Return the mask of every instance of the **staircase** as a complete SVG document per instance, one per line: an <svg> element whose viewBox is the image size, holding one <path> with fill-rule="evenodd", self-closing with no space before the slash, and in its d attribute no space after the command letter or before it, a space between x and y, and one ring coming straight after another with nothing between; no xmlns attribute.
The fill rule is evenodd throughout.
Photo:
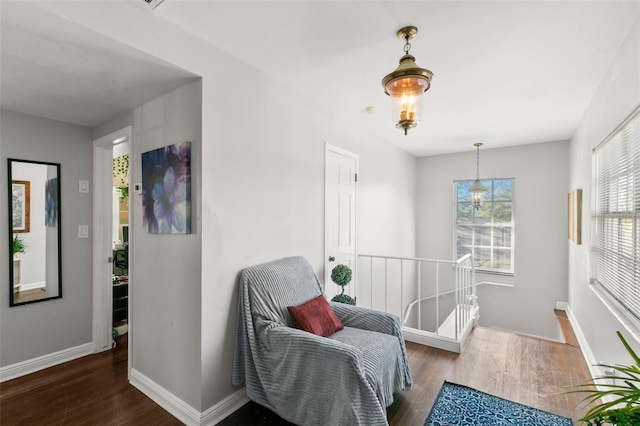
<svg viewBox="0 0 640 426"><path fill-rule="evenodd" d="M360 255L358 265L358 282L355 290L358 305L364 306L397 314L402 318L403 332L406 340L454 352L460 353L468 337L477 323L479 316L479 308L477 304L475 274L471 254L454 261L419 258L406 258L371 255Z"/></svg>

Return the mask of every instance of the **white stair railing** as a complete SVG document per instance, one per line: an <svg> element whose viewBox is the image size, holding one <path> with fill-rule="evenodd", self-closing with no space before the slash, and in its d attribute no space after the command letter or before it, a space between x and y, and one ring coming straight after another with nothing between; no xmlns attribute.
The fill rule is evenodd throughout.
<svg viewBox="0 0 640 426"><path fill-rule="evenodd" d="M474 314L474 310L477 306L477 302L475 276L475 272L472 259L471 254L467 254L456 261L456 282L455 335L456 341L461 335Z"/></svg>
<svg viewBox="0 0 640 426"><path fill-rule="evenodd" d="M359 254L356 294L358 305L386 311L398 314L402 319L403 327L411 331L416 330L421 333L429 333L459 342L469 334L478 316L478 310L475 285L475 271L470 254L455 261L445 260ZM445 318L441 319L441 313L451 312ZM456 295L453 301L448 296L452 294ZM404 300L412 300L407 305Z"/></svg>

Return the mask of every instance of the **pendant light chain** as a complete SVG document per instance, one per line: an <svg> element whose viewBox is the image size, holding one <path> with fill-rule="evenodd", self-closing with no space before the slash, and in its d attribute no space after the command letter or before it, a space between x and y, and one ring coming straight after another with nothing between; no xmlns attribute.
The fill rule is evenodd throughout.
<svg viewBox="0 0 640 426"><path fill-rule="evenodd" d="M409 52L412 46L411 45L409 41L410 38L409 35L405 35L405 44L403 50L406 53L404 54L409 54Z"/></svg>
<svg viewBox="0 0 640 426"><path fill-rule="evenodd" d="M476 179L479 180L479 152L480 146L478 143L477 148L477 170Z"/></svg>

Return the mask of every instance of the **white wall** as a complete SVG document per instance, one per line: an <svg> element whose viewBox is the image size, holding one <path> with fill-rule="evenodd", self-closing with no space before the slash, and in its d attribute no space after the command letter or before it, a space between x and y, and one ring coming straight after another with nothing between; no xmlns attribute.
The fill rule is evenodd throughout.
<svg viewBox="0 0 640 426"><path fill-rule="evenodd" d="M129 125L133 126L132 155L130 161L130 174L133 182L141 182L141 153L190 140L191 146L192 233L187 235L148 234L142 226L143 211L142 197L131 192L130 199L132 210L130 221L130 260L132 265L130 277L132 332L130 336L133 352L132 367L193 407L200 410L200 366L201 252L200 219L201 179L201 82L197 80L151 101L122 116L96 127L93 133L95 139Z"/></svg>
<svg viewBox="0 0 640 426"><path fill-rule="evenodd" d="M361 250L413 254L415 250L415 183L416 163L414 158L378 139L354 134L343 119L313 105L313 101L298 95L305 90L286 87L264 74L155 16L131 2L81 3L56 3L41 4L41 6L202 77L202 134L200 160L202 165L201 188L201 213L196 231L202 242L199 270L201 282L200 290L192 290L190 273L187 289L194 293L179 297L180 304L144 311L150 335L134 337L134 366L199 410L207 410L238 390L231 385L231 370L235 333L238 273L243 267L295 254L305 255L321 278L324 260L324 147L327 142L360 155L361 174L359 219L361 235L376 233L378 239L361 240ZM135 276L143 273L156 265L134 257ZM191 378L197 366L183 364L192 360L200 349L200 381ZM172 275L153 274L154 279L179 289ZM175 344L170 337L179 338L181 347L169 349L164 344ZM171 333L170 321L188 336ZM140 332L135 323L138 302L134 302L134 335ZM251 82L250 90L238 97L238 88L246 87ZM196 314L200 315L199 325L189 328ZM200 347L194 342L194 333L199 333ZM182 270L193 265L190 261L178 267ZM189 305L196 295L200 296L199 302ZM391 190L400 185L402 190Z"/></svg>
<svg viewBox="0 0 640 426"><path fill-rule="evenodd" d="M567 235L568 150L568 142L556 142L529 145L503 149L480 149L480 178L514 178L515 258L515 277L477 273L478 280L514 284L513 288L490 286L479 286L480 325L509 330L555 340L563 339L553 311L557 301L567 301L567 255L566 251ZM420 158L418 165L418 257L453 260L454 198L453 180L474 180L476 171L476 151L464 153Z"/></svg>
<svg viewBox="0 0 640 426"><path fill-rule="evenodd" d="M209 98L211 111L207 113L207 95L204 95L204 117L217 117L216 135L205 142L203 160L211 167L203 167L203 358L204 396L211 405L235 390L230 384L229 366L232 362L232 347L235 337L237 275L242 268L258 263L296 254L307 256L321 280L323 276L324 252L324 169L325 143L330 143L360 155L359 196L360 251L413 255L415 248L414 216L415 208L415 158L376 138L356 135L336 117L319 109L312 110L310 101L257 72L225 61L226 66L236 71L226 77L231 83L217 89L215 97ZM244 107L246 116L252 117L249 124L244 124L222 100L233 98L234 87L246 79L253 81L252 102Z"/></svg>
<svg viewBox="0 0 640 426"><path fill-rule="evenodd" d="M569 286L571 306L594 357L593 362L629 364L631 360L614 333L618 330L623 331L624 336L638 350L640 342L635 342L624 330L621 325L589 288L590 275L591 223L589 219L592 211L591 202L591 151L632 112L640 103L640 21L639 12L616 57L584 115L571 141L570 183L572 189L583 188L583 244L579 246L573 244L569 245Z"/></svg>
<svg viewBox="0 0 640 426"><path fill-rule="evenodd" d="M134 161L133 182L141 182L140 158L142 153L172 144L179 144L185 141L191 141L191 204L192 214L191 225L192 233L187 235L149 234L144 231L142 225L143 210L141 197L134 195L132 214L133 237L131 259L133 265L131 278L132 286L133 358L132 367L196 408L200 409L200 345L201 269L200 199L201 152L201 85L198 81L171 92L134 110L133 155Z"/></svg>
<svg viewBox="0 0 640 426"><path fill-rule="evenodd" d="M410 155L386 143L363 138L356 149L360 151L359 198L359 249L361 253L395 256L411 257L415 255L417 237L415 231L417 204L417 159Z"/></svg>
<svg viewBox="0 0 640 426"><path fill-rule="evenodd" d="M92 200L90 194L79 194L78 189L78 180L90 180L92 158L91 131L87 128L3 110L0 114L1 159L3 172L0 176L0 187L8 188L6 169L7 158L12 158L61 163L61 195L62 265L62 298L48 301L8 308L9 285L8 274L0 277L0 366L6 366L92 342L91 312L92 248L90 239L77 239L77 227L81 224L90 224L92 220ZM9 238L7 226L8 199L3 195L0 199L0 239L5 242ZM7 244L0 244L1 271L5 273L9 266L9 256Z"/></svg>

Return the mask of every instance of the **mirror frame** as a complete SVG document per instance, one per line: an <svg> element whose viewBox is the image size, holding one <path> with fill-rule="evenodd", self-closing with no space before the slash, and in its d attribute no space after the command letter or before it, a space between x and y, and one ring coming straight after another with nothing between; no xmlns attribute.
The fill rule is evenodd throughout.
<svg viewBox="0 0 640 426"><path fill-rule="evenodd" d="M9 252L10 256L9 263L9 305L11 307L35 303L62 298L62 237L61 224L62 220L61 211L61 167L60 163L56 163L12 158L7 158L8 182L8 204ZM57 261L58 273L58 292L56 296L48 297L16 303L14 296L13 245L13 238L14 232L13 228L12 213L13 209L12 190L13 179L12 176L12 165L15 163L22 163L37 164L56 167L57 176L57 192L58 196L57 211L57 247L58 257Z"/></svg>

